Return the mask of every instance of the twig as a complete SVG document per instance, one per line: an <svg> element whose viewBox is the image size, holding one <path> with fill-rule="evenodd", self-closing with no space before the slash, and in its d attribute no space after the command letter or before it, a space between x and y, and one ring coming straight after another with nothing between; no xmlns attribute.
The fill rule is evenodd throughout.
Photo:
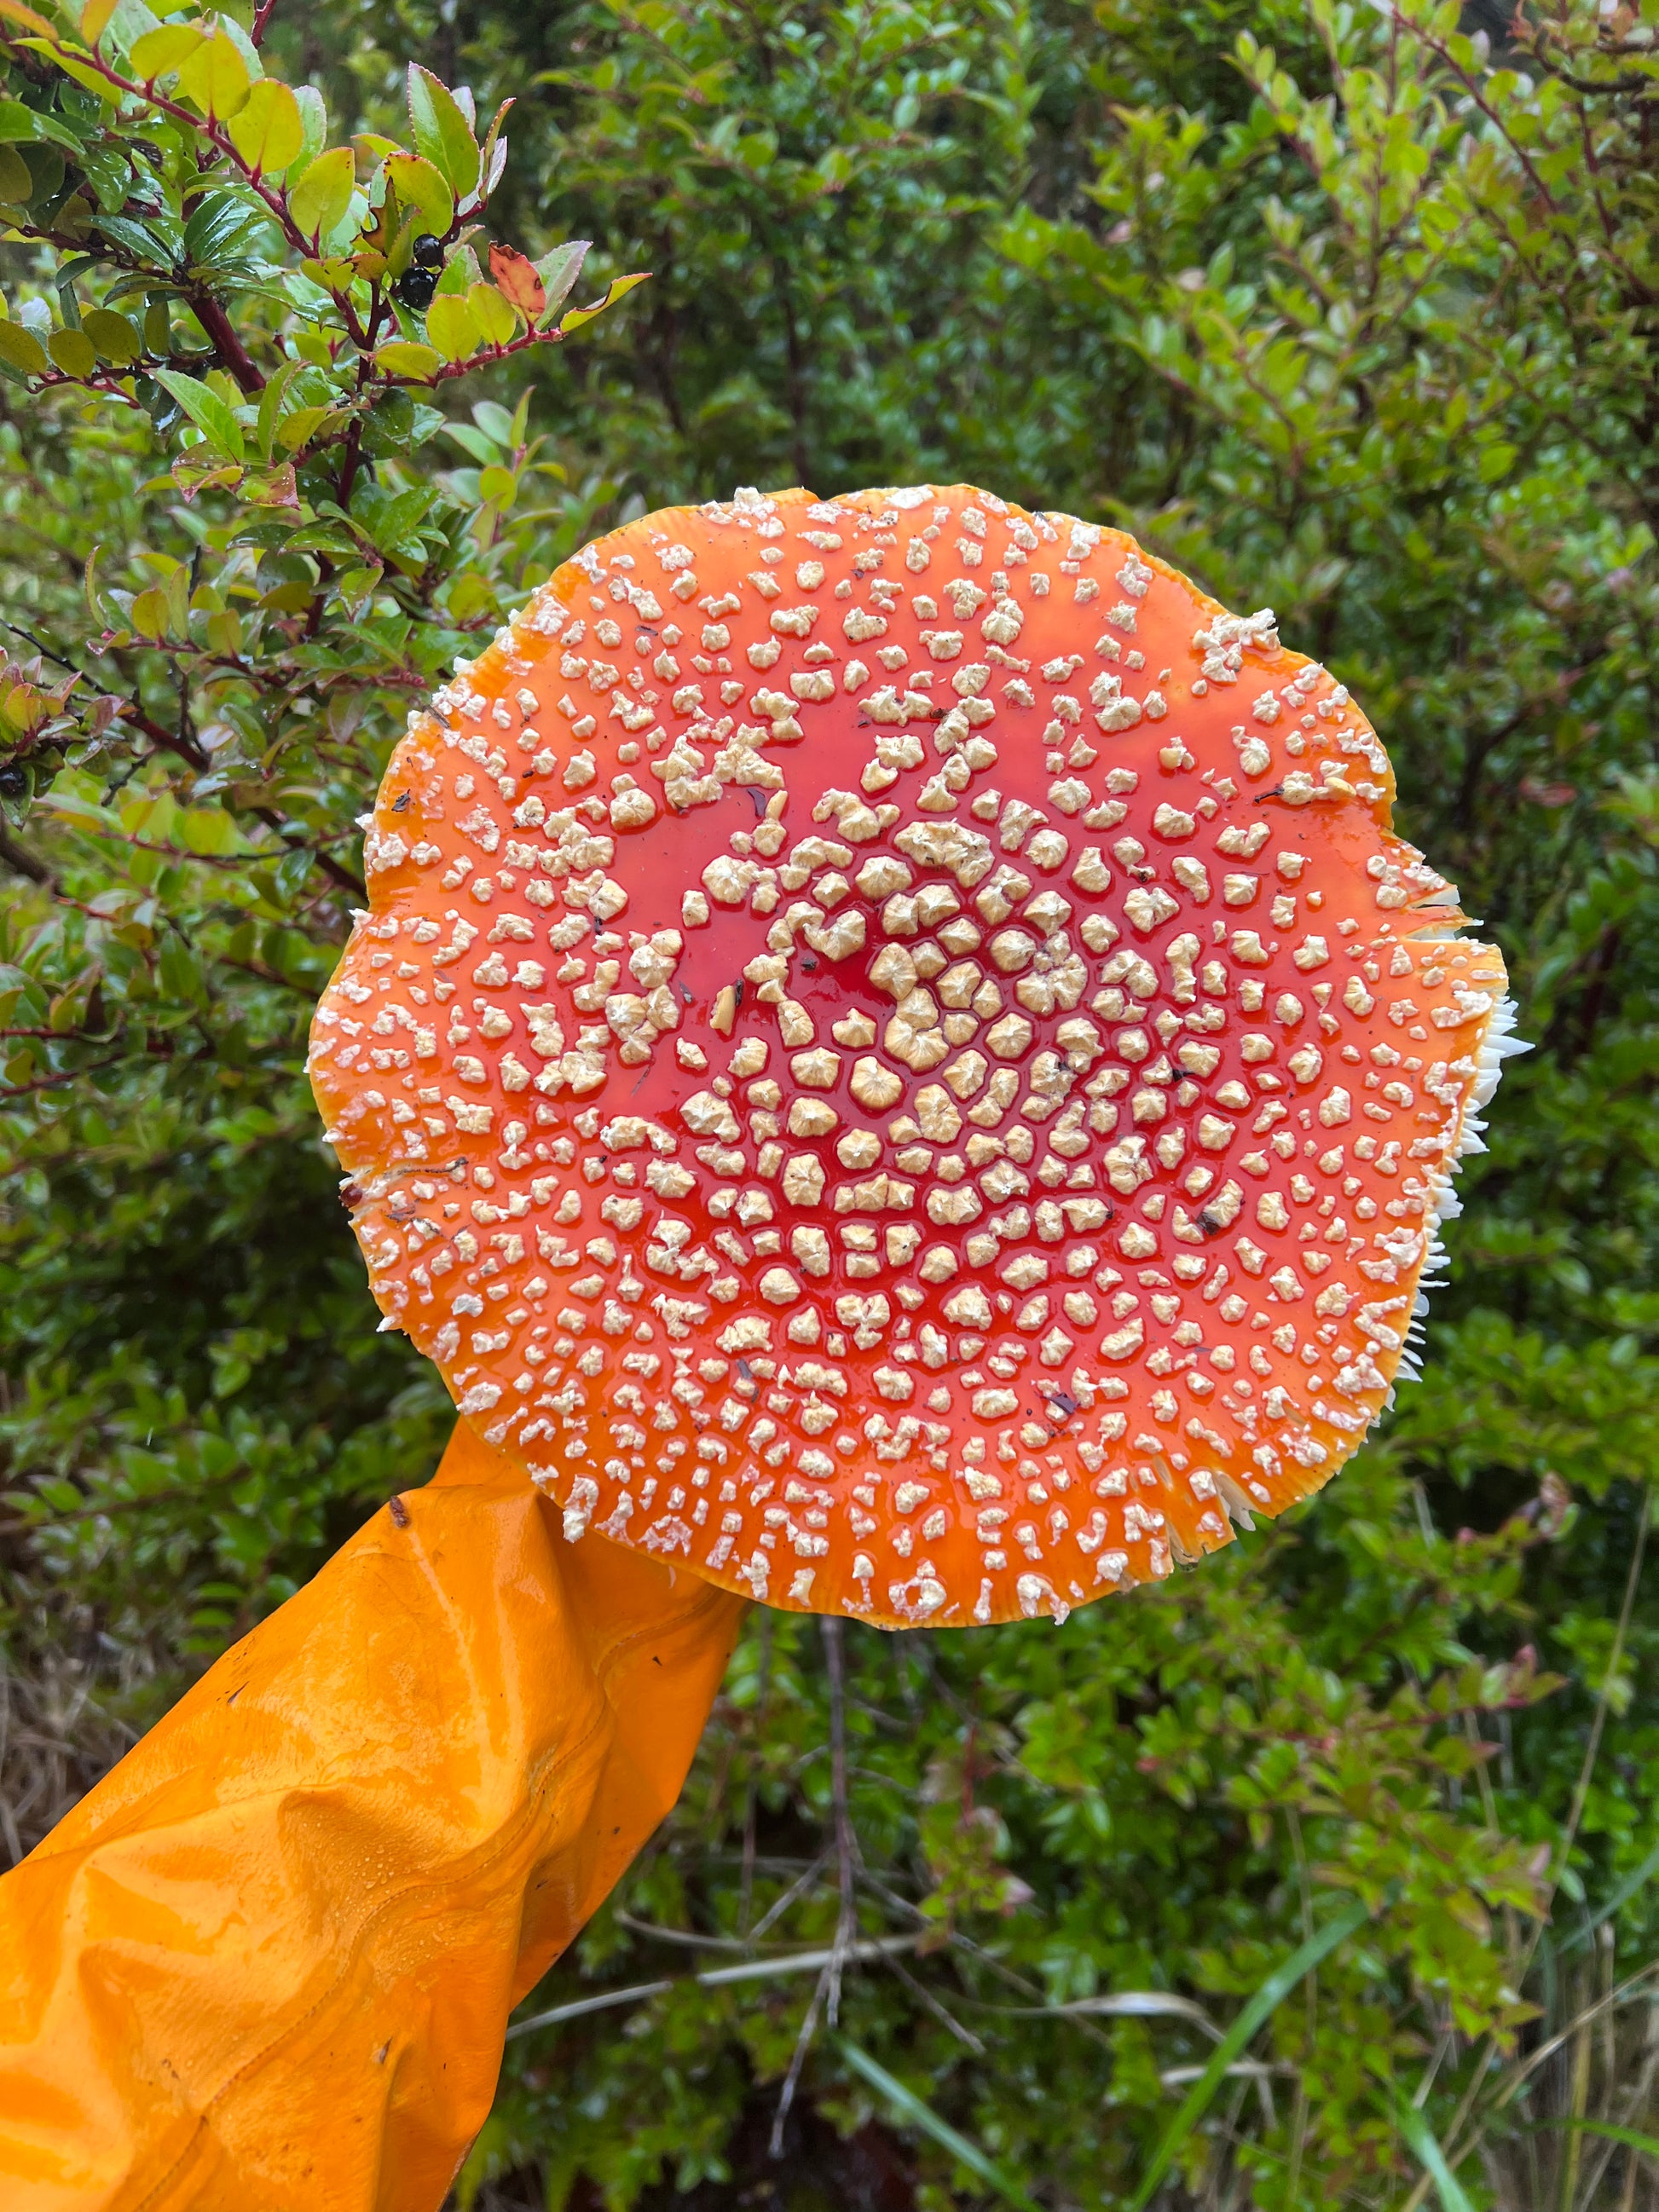
<svg viewBox="0 0 1659 2212"><path fill-rule="evenodd" d="M599 2011L635 2003L678 1987L718 1987L750 1980L766 1979L823 1969L834 1955L834 1947L805 1951L770 1960L744 1961L688 1976L670 1978L603 1992L541 2012L508 2026L506 2039L509 2041L536 2030ZM845 1955L844 1964L885 1959L915 1948L921 1936L909 1935L872 1939L854 1945Z"/></svg>
<svg viewBox="0 0 1659 2212"><path fill-rule="evenodd" d="M820 1616L829 1679L832 1802L841 1905L835 1938L799 2033L774 2120L769 2148L774 2160L783 2156L785 2128L822 2007L832 2028L837 2023L843 1966L853 1954L856 1922L855 1873L859 1854L848 1804L846 1746L843 1626L838 1617Z"/></svg>
<svg viewBox="0 0 1659 2212"><path fill-rule="evenodd" d="M945 2027L951 2034L977 2057L985 2057L988 2047L981 2039L959 2021L933 1991L903 1966L896 1956L888 1960L890 1968L907 1990Z"/></svg>
<svg viewBox="0 0 1659 2212"><path fill-rule="evenodd" d="M55 890L57 887L55 878L46 863L11 837L3 824L0 823L0 860L15 873L46 888Z"/></svg>
<svg viewBox="0 0 1659 2212"><path fill-rule="evenodd" d="M770 2156L775 2162L784 2155L784 2132L788 2114L792 2108L806 2056L813 2039L831 1967L842 1954L839 1942L823 1955L824 1963L799 2033L774 2119L769 2148Z"/></svg>
<svg viewBox="0 0 1659 2212"><path fill-rule="evenodd" d="M835 1942L837 1954L845 1950L856 1933L855 1876L860 1856L850 1814L847 1766L844 1627L839 1616L819 1616L829 1677L832 1791L840 1905ZM838 1959L831 1957L827 1998L829 2024L833 2027L838 2021L840 1978Z"/></svg>
<svg viewBox="0 0 1659 2212"><path fill-rule="evenodd" d="M286 853L299 849L307 850L318 866L340 889L361 897L368 896L366 884L357 875L336 860L321 846L305 843L296 846L285 836L288 825L274 809L256 805L249 811L283 839L283 849Z"/></svg>
<svg viewBox="0 0 1659 2212"><path fill-rule="evenodd" d="M757 1847L757 1787L751 1759L746 1786L738 1926L741 1931L747 1932L751 1909ZM759 1631L760 1662L755 1723L757 1729L763 1726L769 1690L772 1643L772 1614L764 1608Z"/></svg>
<svg viewBox="0 0 1659 2212"><path fill-rule="evenodd" d="M741 1951L750 1948L743 1939L707 1936L695 1931L666 1928L636 1917L619 1907L614 1916L617 1923L632 1932L673 1946L692 1948Z"/></svg>
<svg viewBox="0 0 1659 2212"><path fill-rule="evenodd" d="M828 1853L820 1854L772 1905L748 1936L747 1942L751 1944L759 1942L768 1929L776 1923L793 1905L811 1892L822 1873ZM753 1865L750 1859L745 1861L745 1867Z"/></svg>

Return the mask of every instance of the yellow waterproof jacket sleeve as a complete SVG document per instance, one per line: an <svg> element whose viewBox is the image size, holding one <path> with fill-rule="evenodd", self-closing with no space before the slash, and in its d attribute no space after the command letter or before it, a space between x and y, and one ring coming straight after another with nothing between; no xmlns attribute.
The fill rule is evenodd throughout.
<svg viewBox="0 0 1659 2212"><path fill-rule="evenodd" d="M508 2013L584 1923L678 1795L736 1633L740 1601L690 1575L592 1537L566 1544L554 1509L462 1424L433 1483L385 1508L294 1599L232 1650L0 1887L0 2207L27 2212L434 2212L490 2106Z"/></svg>

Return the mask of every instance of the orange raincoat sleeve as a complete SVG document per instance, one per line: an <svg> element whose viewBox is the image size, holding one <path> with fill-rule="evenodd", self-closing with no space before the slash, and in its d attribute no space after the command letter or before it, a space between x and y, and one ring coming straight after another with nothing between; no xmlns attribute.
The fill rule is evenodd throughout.
<svg viewBox="0 0 1659 2212"><path fill-rule="evenodd" d="M434 1483L381 1511L302 1591L230 1651L20 1866L0 1881L0 2207L25 2212L435 2212L492 2102L507 2015L599 1905L678 1795L734 1638L742 1604L692 1576L592 1537L566 1545L551 1505L461 1425Z"/></svg>

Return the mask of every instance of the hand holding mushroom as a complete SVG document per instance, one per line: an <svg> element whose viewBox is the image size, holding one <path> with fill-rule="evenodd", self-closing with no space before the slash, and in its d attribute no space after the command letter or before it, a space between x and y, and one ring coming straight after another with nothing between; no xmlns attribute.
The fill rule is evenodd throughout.
<svg viewBox="0 0 1659 2212"><path fill-rule="evenodd" d="M898 1627L1045 1618L1166 1574L1328 1480L1382 1407L1511 1026L1498 954L1463 937L1454 894L1389 827L1395 782L1380 743L1342 685L1279 642L1271 611L1234 617L1120 534L959 488L760 496L643 517L568 562L411 725L390 763L365 845L372 899L317 1015L311 1070L380 1304L441 1368L465 1419L437 1484L390 1510L239 1647L0 1889L21 1968L0 2010L0 2166L20 2206L309 2204L325 2166L335 2205L435 2206L489 2106L507 2011L593 1908L678 1790L745 1598Z"/></svg>

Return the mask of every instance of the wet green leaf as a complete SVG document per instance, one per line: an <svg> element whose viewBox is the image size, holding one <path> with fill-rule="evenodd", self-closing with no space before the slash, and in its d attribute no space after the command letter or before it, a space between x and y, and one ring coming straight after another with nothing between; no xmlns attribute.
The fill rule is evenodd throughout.
<svg viewBox="0 0 1659 2212"><path fill-rule="evenodd" d="M228 127L231 142L252 170L265 174L278 175L301 155L306 141L305 126L298 100L290 87L269 76L254 84Z"/></svg>
<svg viewBox="0 0 1659 2212"><path fill-rule="evenodd" d="M177 65L179 93L196 101L204 113L216 120L236 116L249 97L251 73L238 46L222 23Z"/></svg>
<svg viewBox="0 0 1659 2212"><path fill-rule="evenodd" d="M433 346L445 361L453 362L468 358L477 349L482 334L472 308L471 297L441 293L431 303L427 311L426 329Z"/></svg>
<svg viewBox="0 0 1659 2212"><path fill-rule="evenodd" d="M639 285L647 281L649 272L640 272L620 276L612 280L602 298L586 306L568 311L560 320L557 327L562 334L574 332L604 313Z"/></svg>
<svg viewBox="0 0 1659 2212"><path fill-rule="evenodd" d="M390 374L418 382L428 381L440 366L442 356L433 348L409 341L396 340L380 346L375 356L376 363Z"/></svg>
<svg viewBox="0 0 1659 2212"><path fill-rule="evenodd" d="M454 220L454 192L434 162L420 155L399 152L390 155L384 164L387 181L402 205L419 210L427 230L440 238L447 234Z"/></svg>
<svg viewBox="0 0 1659 2212"><path fill-rule="evenodd" d="M27 374L44 374L50 364L46 349L33 331L11 318L0 318L0 360Z"/></svg>
<svg viewBox="0 0 1659 2212"><path fill-rule="evenodd" d="M195 23L171 23L163 25L137 39L129 50L128 61L134 75L149 82L178 70L196 55L209 37L205 28Z"/></svg>
<svg viewBox="0 0 1659 2212"><path fill-rule="evenodd" d="M483 343L495 347L509 343L520 326L511 305L495 285L481 282L469 287L465 298L465 307Z"/></svg>
<svg viewBox="0 0 1659 2212"><path fill-rule="evenodd" d="M355 161L350 148L340 147L318 155L290 185L287 198L290 216L300 230L312 239L325 239L346 216L356 185Z"/></svg>
<svg viewBox="0 0 1659 2212"><path fill-rule="evenodd" d="M128 317L101 308L90 308L82 314L82 329L100 356L117 367L124 367L137 358L143 350L143 340L137 328Z"/></svg>
<svg viewBox="0 0 1659 2212"><path fill-rule="evenodd" d="M76 378L88 377L95 373L97 367L96 349L90 337L79 328L60 328L52 332L47 341L47 349L54 365L66 374Z"/></svg>
<svg viewBox="0 0 1659 2212"><path fill-rule="evenodd" d="M219 452L238 463L245 458L245 442L241 428L226 402L206 385L172 369L160 368L154 370L155 380L167 390L206 439Z"/></svg>
<svg viewBox="0 0 1659 2212"><path fill-rule="evenodd" d="M473 131L450 90L428 70L411 62L407 73L407 97L411 131L417 152L434 166L457 200L465 200L477 186L479 173L479 154Z"/></svg>

